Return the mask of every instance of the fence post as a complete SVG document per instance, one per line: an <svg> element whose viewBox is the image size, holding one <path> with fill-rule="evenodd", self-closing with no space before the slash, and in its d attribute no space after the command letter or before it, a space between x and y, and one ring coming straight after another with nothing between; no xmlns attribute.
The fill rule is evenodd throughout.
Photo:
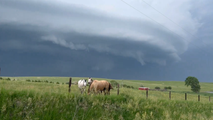
<svg viewBox="0 0 213 120"><path fill-rule="evenodd" d="M185 93L185 100L187 100L187 93Z"/></svg>
<svg viewBox="0 0 213 120"><path fill-rule="evenodd" d="M117 95L119 95L119 84L116 86L118 87L117 91Z"/></svg>
<svg viewBox="0 0 213 120"><path fill-rule="evenodd" d="M171 101L171 91L169 91L169 98Z"/></svg>
<svg viewBox="0 0 213 120"><path fill-rule="evenodd" d="M211 101L211 97L209 95L209 103Z"/></svg>
<svg viewBox="0 0 213 120"><path fill-rule="evenodd" d="M200 101L200 95L198 95L198 101Z"/></svg>
<svg viewBox="0 0 213 120"><path fill-rule="evenodd" d="M148 99L148 90L146 90L146 99Z"/></svg>
<svg viewBox="0 0 213 120"><path fill-rule="evenodd" d="M72 78L70 76L69 85L69 93L71 90Z"/></svg>

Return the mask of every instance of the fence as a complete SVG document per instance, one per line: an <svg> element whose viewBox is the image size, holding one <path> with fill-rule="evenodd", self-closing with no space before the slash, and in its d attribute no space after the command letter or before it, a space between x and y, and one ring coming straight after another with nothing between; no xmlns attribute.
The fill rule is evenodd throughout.
<svg viewBox="0 0 213 120"><path fill-rule="evenodd" d="M72 78L70 76L69 83L69 93L71 90ZM169 100L173 99L172 98L172 91L169 91L168 96ZM120 91L119 89L120 87L119 83L117 86L117 95L119 95ZM146 99L148 99L149 95L149 90L146 90L146 94L145 92L146 96ZM201 97L198 93L197 97L197 101L200 101L201 99ZM208 96L208 101L211 102L211 96ZM187 93L185 93L185 99L187 102ZM179 94L180 94L180 93L179 92Z"/></svg>
<svg viewBox="0 0 213 120"><path fill-rule="evenodd" d="M172 93L173 92L169 91L169 95L167 96L169 96L169 100L171 100ZM148 91L150 90L146 90L146 99L148 99L149 93ZM198 93L197 98L197 100L200 101L201 99L200 95ZM211 101L211 96L208 96L208 99L210 103ZM187 93L185 93L185 100L187 100Z"/></svg>

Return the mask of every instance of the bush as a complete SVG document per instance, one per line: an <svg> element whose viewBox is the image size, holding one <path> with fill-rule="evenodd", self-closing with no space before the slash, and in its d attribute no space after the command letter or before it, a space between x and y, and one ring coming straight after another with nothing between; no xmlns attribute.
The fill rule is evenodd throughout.
<svg viewBox="0 0 213 120"><path fill-rule="evenodd" d="M56 84L61 84L58 82L56 82Z"/></svg>
<svg viewBox="0 0 213 120"><path fill-rule="evenodd" d="M25 81L30 82L32 81L28 79Z"/></svg>
<svg viewBox="0 0 213 120"><path fill-rule="evenodd" d="M0 81L1 80L4 78L0 77Z"/></svg>
<svg viewBox="0 0 213 120"><path fill-rule="evenodd" d="M118 84L119 83L114 80L111 80L110 82L112 86L117 88Z"/></svg>
<svg viewBox="0 0 213 120"><path fill-rule="evenodd" d="M10 81L12 79L8 78L6 80Z"/></svg>
<svg viewBox="0 0 213 120"><path fill-rule="evenodd" d="M171 90L173 88L171 86L167 87L167 88Z"/></svg>
<svg viewBox="0 0 213 120"><path fill-rule="evenodd" d="M156 88L155 86L155 89L159 89L161 88L157 86Z"/></svg>

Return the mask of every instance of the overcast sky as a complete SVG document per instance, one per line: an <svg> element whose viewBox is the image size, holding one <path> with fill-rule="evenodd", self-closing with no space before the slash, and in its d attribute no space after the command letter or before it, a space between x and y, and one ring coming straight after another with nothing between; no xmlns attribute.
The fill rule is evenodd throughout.
<svg viewBox="0 0 213 120"><path fill-rule="evenodd" d="M99 77L117 79L158 80L184 81L187 76L196 76L200 82L213 82L213 40L212 42L213 34L213 1L207 0L124 0L65 0L0 0L0 58L1 76L61 76L84 77Z"/></svg>

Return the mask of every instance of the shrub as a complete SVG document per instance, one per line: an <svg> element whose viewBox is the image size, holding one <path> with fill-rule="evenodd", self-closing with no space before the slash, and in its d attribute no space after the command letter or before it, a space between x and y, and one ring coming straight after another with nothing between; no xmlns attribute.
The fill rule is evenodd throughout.
<svg viewBox="0 0 213 120"><path fill-rule="evenodd" d="M0 81L1 80L4 78L0 77Z"/></svg>
<svg viewBox="0 0 213 120"><path fill-rule="evenodd" d="M169 87L164 87L164 89L170 89L171 90L172 89L171 86L167 86Z"/></svg>
<svg viewBox="0 0 213 120"><path fill-rule="evenodd" d="M127 87L127 85L125 84L123 84L123 87Z"/></svg>
<svg viewBox="0 0 213 120"><path fill-rule="evenodd" d="M61 84L58 82L56 82L56 84Z"/></svg>
<svg viewBox="0 0 213 120"><path fill-rule="evenodd" d="M10 81L12 79L8 78L6 80Z"/></svg>
<svg viewBox="0 0 213 120"><path fill-rule="evenodd" d="M36 79L35 82L38 82Z"/></svg>
<svg viewBox="0 0 213 120"><path fill-rule="evenodd" d="M160 87L156 86L155 89L160 89Z"/></svg>
<svg viewBox="0 0 213 120"><path fill-rule="evenodd" d="M27 82L31 82L31 80L29 79L26 80Z"/></svg>
<svg viewBox="0 0 213 120"><path fill-rule="evenodd" d="M117 87L118 84L119 83L114 80L111 80L110 82L113 87Z"/></svg>

